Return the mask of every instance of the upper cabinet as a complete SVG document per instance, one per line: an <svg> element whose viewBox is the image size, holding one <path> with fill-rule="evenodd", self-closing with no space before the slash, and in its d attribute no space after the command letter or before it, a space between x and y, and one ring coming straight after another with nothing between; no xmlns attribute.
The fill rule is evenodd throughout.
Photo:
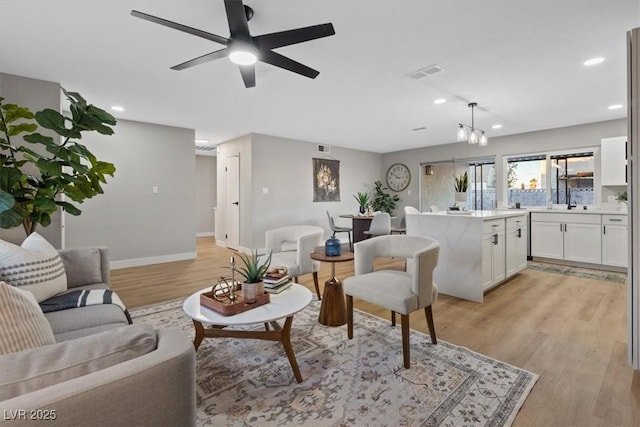
<svg viewBox="0 0 640 427"><path fill-rule="evenodd" d="M605 138L601 140L601 185L606 186L619 186L626 185L626 166L627 162L626 149L627 136L621 136L623 137Z"/></svg>

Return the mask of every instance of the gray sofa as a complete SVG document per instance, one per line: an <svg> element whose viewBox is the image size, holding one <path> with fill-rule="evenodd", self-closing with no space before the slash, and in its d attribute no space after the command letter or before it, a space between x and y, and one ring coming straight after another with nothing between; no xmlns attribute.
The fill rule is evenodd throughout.
<svg viewBox="0 0 640 427"><path fill-rule="evenodd" d="M186 426L195 424L196 399L195 390L195 354L193 344L183 332L175 328L153 330L149 325L129 325L126 317L119 307L107 304L74 308L45 314L54 332L56 344L0 356L0 413L0 425L41 425L50 423L57 426ZM80 248L60 251L67 275L68 290L109 288L109 258L107 248Z"/></svg>

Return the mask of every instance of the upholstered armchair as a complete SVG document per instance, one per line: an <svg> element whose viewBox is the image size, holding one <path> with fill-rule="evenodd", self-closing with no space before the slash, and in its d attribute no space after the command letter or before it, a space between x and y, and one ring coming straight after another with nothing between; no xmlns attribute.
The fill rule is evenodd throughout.
<svg viewBox="0 0 640 427"><path fill-rule="evenodd" d="M288 226L266 231L266 247L267 253L272 252L271 266L285 266L288 270L289 275L295 280L302 275L312 273L315 286L318 298L321 299L318 280L319 262L311 260L310 255L316 247L321 246L323 241L324 229L318 226L304 225L299 225L295 226Z"/></svg>
<svg viewBox="0 0 640 427"><path fill-rule="evenodd" d="M395 314L400 312L401 318L404 368L410 368L409 323L409 314L420 309L424 310L432 343L437 344L435 329L433 320L432 305L437 299L438 291L433 279L433 272L437 265L440 245L437 241L423 236L389 235L372 238L354 244L355 252L354 265L355 275L344 280L344 288L347 299L347 316L348 338L353 339L353 297L357 298L391 310L392 325L395 326ZM407 259L406 271L392 270L374 270L374 262L377 257L395 257Z"/></svg>

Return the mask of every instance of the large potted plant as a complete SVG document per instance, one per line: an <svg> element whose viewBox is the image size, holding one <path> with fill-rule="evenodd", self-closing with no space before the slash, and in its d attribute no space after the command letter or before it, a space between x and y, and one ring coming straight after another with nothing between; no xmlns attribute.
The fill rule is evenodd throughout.
<svg viewBox="0 0 640 427"><path fill-rule="evenodd" d="M374 181L374 195L372 205L373 210L383 212L389 213L391 216L396 206L396 204L400 199L397 194L391 195L385 191L389 189L386 187L382 187L382 181Z"/></svg>
<svg viewBox="0 0 640 427"><path fill-rule="evenodd" d="M239 253L239 257L243 264L243 265L236 269L240 275L244 277L244 281L242 284L243 297L246 303L253 303L256 301L256 297L264 293L264 289L263 278L270 265L272 257L272 253L265 257L259 257L256 250L250 254Z"/></svg>
<svg viewBox="0 0 640 427"><path fill-rule="evenodd" d="M115 169L114 164L98 160L79 140L85 132L97 132L104 135L111 135L116 121L113 116L101 109L90 104L79 94L61 89L70 103L70 115L63 115L57 111L49 109L33 113L27 108L3 103L4 98L0 97L0 228L8 229L22 225L27 235L33 233L39 224L45 227L51 223L51 215L60 208L72 215L79 215L82 211L75 205L104 192L101 184L106 183L106 175L113 176ZM55 138L35 132L39 126L52 131L62 138ZM60 195L65 195L66 200L61 200Z"/></svg>

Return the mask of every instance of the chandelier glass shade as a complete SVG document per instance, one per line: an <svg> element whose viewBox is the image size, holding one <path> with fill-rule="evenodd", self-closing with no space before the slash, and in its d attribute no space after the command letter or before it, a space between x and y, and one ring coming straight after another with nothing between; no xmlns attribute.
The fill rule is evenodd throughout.
<svg viewBox="0 0 640 427"><path fill-rule="evenodd" d="M487 146L488 140L484 130L475 127L474 118L474 110L477 106L476 102L468 104L472 111L472 115L471 126L465 124L459 123L458 127L457 136L457 142L463 142L465 141L469 144L473 145L477 144L480 146Z"/></svg>

